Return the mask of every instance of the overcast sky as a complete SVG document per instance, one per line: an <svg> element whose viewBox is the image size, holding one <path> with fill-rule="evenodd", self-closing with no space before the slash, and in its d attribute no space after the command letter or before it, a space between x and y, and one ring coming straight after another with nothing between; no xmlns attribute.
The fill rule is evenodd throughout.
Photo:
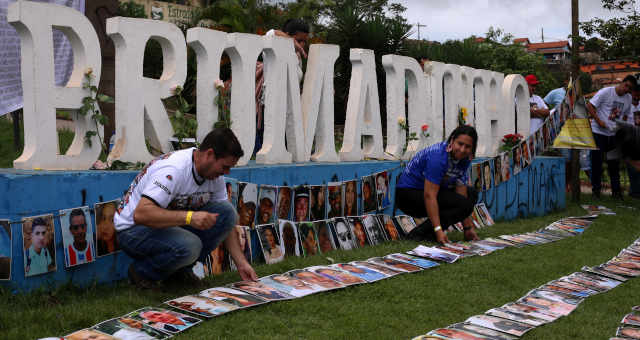
<svg viewBox="0 0 640 340"><path fill-rule="evenodd" d="M502 28L505 32L512 33L515 38L526 37L532 42L541 42L541 29L544 28L544 41L566 40L571 31L571 0L565 0L391 0L405 6L407 10L404 15L413 26L414 34L410 37L417 40L418 34L415 24L419 22L427 27L420 27L420 38L443 42L450 39L463 39L472 35L484 37L490 26ZM594 17L609 18L623 15L619 12L613 12L603 9L600 0L580 0L580 6L579 11L580 21L586 21Z"/></svg>

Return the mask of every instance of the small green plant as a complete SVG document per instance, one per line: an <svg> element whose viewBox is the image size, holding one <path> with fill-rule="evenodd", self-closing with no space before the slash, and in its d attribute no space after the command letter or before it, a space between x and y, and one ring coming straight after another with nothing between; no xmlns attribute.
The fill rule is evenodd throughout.
<svg viewBox="0 0 640 340"><path fill-rule="evenodd" d="M468 112L466 108L464 107L460 107L458 111L458 125L460 126L467 125L467 120Z"/></svg>
<svg viewBox="0 0 640 340"><path fill-rule="evenodd" d="M403 117L399 117L398 119L398 123L399 127L407 133L407 143L408 143L413 140L418 140L417 133L415 132L409 132L409 126L405 118Z"/></svg>
<svg viewBox="0 0 640 340"><path fill-rule="evenodd" d="M78 113L83 116L91 113L91 118L95 125L96 130L90 130L85 133L85 141L90 147L92 144L91 139L93 136L97 136L104 154L108 154L108 148L104 142L104 138L99 133L99 124L103 126L108 123L108 117L100 112L97 106L98 101L106 103L114 103L114 98L104 94L98 94L98 89L94 84L93 86L94 77L92 68L89 68L85 71L83 83L83 89L88 90L90 95L83 97L82 101L82 105Z"/></svg>
<svg viewBox="0 0 640 340"><path fill-rule="evenodd" d="M174 137L178 138L178 143L182 143L184 138L195 137L197 126L197 120L186 115L193 107L193 105L187 102L182 95L183 88L180 86L173 86L172 92L176 98L177 108L174 114L171 118L174 129Z"/></svg>
<svg viewBox="0 0 640 340"><path fill-rule="evenodd" d="M231 89L231 83L227 89L221 79L217 79L214 83L215 88L218 90L218 95L216 98L215 103L218 108L218 121L214 124L213 128L219 128L223 127L230 128L232 123L230 113Z"/></svg>

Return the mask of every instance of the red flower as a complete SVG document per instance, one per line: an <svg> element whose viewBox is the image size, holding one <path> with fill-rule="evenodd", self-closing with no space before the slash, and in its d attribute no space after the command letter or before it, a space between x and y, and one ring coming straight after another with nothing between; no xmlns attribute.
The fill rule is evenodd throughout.
<svg viewBox="0 0 640 340"><path fill-rule="evenodd" d="M421 128L423 132L428 130L429 126L427 124L423 124Z"/></svg>

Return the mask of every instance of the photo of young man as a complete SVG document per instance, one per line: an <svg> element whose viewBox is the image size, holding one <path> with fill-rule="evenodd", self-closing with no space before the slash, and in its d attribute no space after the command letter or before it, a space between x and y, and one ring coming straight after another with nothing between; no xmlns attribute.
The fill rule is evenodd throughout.
<svg viewBox="0 0 640 340"><path fill-rule="evenodd" d="M42 274L56 270L56 264L53 215L49 214L40 216L24 218L22 222L24 260L25 276L32 276Z"/></svg>

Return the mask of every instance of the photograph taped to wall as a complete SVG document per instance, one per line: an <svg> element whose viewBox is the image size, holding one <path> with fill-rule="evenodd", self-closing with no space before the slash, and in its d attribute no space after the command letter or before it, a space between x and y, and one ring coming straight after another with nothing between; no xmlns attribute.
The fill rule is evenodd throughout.
<svg viewBox="0 0 640 340"><path fill-rule="evenodd" d="M322 220L326 219L327 209L326 186L322 185L315 185L310 187L310 220L313 221Z"/></svg>
<svg viewBox="0 0 640 340"><path fill-rule="evenodd" d="M493 170L494 180L494 184L497 188L502 182L502 167L501 163L502 159L500 156L497 156L493 158L493 163L494 165Z"/></svg>
<svg viewBox="0 0 640 340"><path fill-rule="evenodd" d="M319 253L317 236L313 227L313 222L298 222L297 226L300 243L302 246L302 252L303 256L313 256Z"/></svg>
<svg viewBox="0 0 640 340"><path fill-rule="evenodd" d="M65 260L65 268L93 262L96 256L95 251L94 237L92 221L89 209L89 207L83 207L69 209L60 210L60 222Z"/></svg>
<svg viewBox="0 0 640 340"><path fill-rule="evenodd" d="M96 233L95 234L96 239L97 257L105 256L120 251L113 219L117 208L120 203L120 199L119 199L106 202L98 203L94 204Z"/></svg>
<svg viewBox="0 0 640 340"><path fill-rule="evenodd" d="M473 163L471 166L470 185L479 193L481 192L483 188L482 183L482 163Z"/></svg>
<svg viewBox="0 0 640 340"><path fill-rule="evenodd" d="M0 280L10 280L11 278L12 249L12 235L10 221L8 220L0 220Z"/></svg>
<svg viewBox="0 0 640 340"><path fill-rule="evenodd" d="M343 182L330 182L327 184L328 198L329 203L328 208L328 218L332 218L337 217L344 216L343 208L344 210L343 201L344 203L343 191Z"/></svg>
<svg viewBox="0 0 640 340"><path fill-rule="evenodd" d="M501 159L502 171L502 178L504 182L508 182L511 177L511 153L509 152L503 152L505 153L501 153L502 161Z"/></svg>
<svg viewBox="0 0 640 340"><path fill-rule="evenodd" d="M56 271L56 260L55 237L53 214L22 218L23 253L25 276L33 276Z"/></svg>
<svg viewBox="0 0 640 340"><path fill-rule="evenodd" d="M257 225L274 223L276 219L276 192L277 188L274 186L260 185L259 189L258 200L257 221Z"/></svg>
<svg viewBox="0 0 640 340"><path fill-rule="evenodd" d="M92 327L92 329L96 330L122 340L133 339L167 339L172 337L168 334L160 331L153 328L138 320L125 317L120 317L102 322ZM80 339L103 339L99 337L86 337Z"/></svg>
<svg viewBox="0 0 640 340"><path fill-rule="evenodd" d="M240 309L266 303L269 302L257 296L252 295L242 291L230 288L224 287L217 287L215 288L211 288L200 292L199 295L214 300L224 302L228 304L236 306Z"/></svg>
<svg viewBox="0 0 640 340"><path fill-rule="evenodd" d="M294 192L294 221L297 222L310 221L310 190L308 186L302 185L295 187Z"/></svg>
<svg viewBox="0 0 640 340"><path fill-rule="evenodd" d="M247 226L254 230L255 224L255 219L257 208L257 185L253 183L239 182L238 185L238 203L237 207L238 217L238 225Z"/></svg>
<svg viewBox="0 0 640 340"><path fill-rule="evenodd" d="M390 205L390 193L389 178L389 174L386 170L375 175L375 182L376 194L377 206L378 210L382 210Z"/></svg>
<svg viewBox="0 0 640 340"><path fill-rule="evenodd" d="M294 256L300 256L300 247L297 228L295 222L286 220L279 220L279 228L280 244L285 257Z"/></svg>
<svg viewBox="0 0 640 340"><path fill-rule="evenodd" d="M485 160L487 161L482 162L482 170L483 180L482 182L484 191L491 189L493 186L493 174L491 166L491 161L489 160Z"/></svg>
<svg viewBox="0 0 640 340"><path fill-rule="evenodd" d="M238 197L238 182L236 179L228 177L225 176L224 179L227 193L227 197L228 201L233 205L231 206L237 207Z"/></svg>
<svg viewBox="0 0 640 340"><path fill-rule="evenodd" d="M138 320L160 331L171 334L176 334L202 322L201 319L181 313L156 307L144 307L126 315L127 318Z"/></svg>
<svg viewBox="0 0 640 340"><path fill-rule="evenodd" d="M288 220L291 218L292 202L293 191L291 187L285 186L278 186L277 207L277 213L278 219Z"/></svg>
<svg viewBox="0 0 640 340"><path fill-rule="evenodd" d="M182 311L192 313L205 318L211 318L238 309L237 306L216 300L194 295L189 295L169 300L163 303Z"/></svg>
<svg viewBox="0 0 640 340"><path fill-rule="evenodd" d="M362 201L361 203L363 214L375 212L377 208L375 193L375 175L371 175L369 176L365 176L361 178L361 185Z"/></svg>
<svg viewBox="0 0 640 340"><path fill-rule="evenodd" d="M518 144L512 148L512 157L513 165L512 169L513 169L512 173L514 176L520 173L522 169L522 150L520 146L520 144Z"/></svg>
<svg viewBox="0 0 640 340"><path fill-rule="evenodd" d="M284 257L278 235L273 224L264 224L256 226L256 228L265 260L267 264L276 263L282 261Z"/></svg>
<svg viewBox="0 0 640 340"><path fill-rule="evenodd" d="M343 210L344 216L354 216L358 215L358 202L359 204L358 195L358 180L352 180L343 182L344 201Z"/></svg>

